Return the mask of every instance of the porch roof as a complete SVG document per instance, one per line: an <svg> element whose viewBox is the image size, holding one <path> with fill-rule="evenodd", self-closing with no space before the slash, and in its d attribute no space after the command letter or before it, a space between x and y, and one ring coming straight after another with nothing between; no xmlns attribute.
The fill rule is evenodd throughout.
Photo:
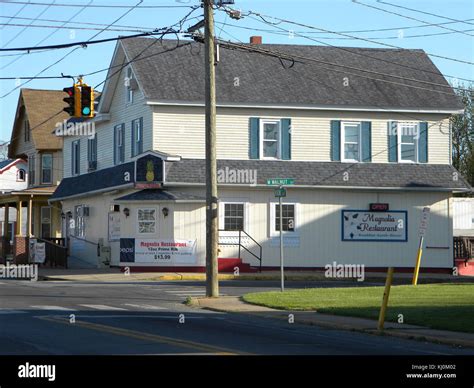
<svg viewBox="0 0 474 388"><path fill-rule="evenodd" d="M123 202L128 201L163 201L170 202L168 201L177 202L206 202L204 197L172 190L152 189L146 189L144 190L138 191L115 199L114 201L119 201Z"/></svg>

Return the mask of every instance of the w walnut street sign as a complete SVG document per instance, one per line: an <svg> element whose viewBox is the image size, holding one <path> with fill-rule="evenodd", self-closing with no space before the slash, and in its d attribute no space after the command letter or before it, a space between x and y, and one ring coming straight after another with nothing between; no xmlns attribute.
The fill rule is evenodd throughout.
<svg viewBox="0 0 474 388"><path fill-rule="evenodd" d="M273 178L271 179L267 179L267 185L274 186L272 185L283 186L294 185L294 179L288 178Z"/></svg>

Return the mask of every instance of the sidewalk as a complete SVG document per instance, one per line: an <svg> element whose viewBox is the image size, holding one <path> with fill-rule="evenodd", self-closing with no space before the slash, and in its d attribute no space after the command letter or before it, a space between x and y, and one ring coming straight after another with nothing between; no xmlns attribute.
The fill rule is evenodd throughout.
<svg viewBox="0 0 474 388"><path fill-rule="evenodd" d="M132 272L127 275L116 268L94 269L60 269L39 267L39 274L40 280L56 280L106 282L154 281L177 281L181 280L198 281L204 281L206 277L205 273ZM334 279L325 277L324 271L287 271L284 278L288 281L316 281L320 280L337 282L341 281L345 282L352 281L357 285L363 285L364 282L359 282L355 279ZM239 275L227 274L219 274L219 280L252 280L273 281L280 280L280 271L265 271L261 273L243 273ZM455 277L445 274L426 274L422 273L420 276L420 283L445 282L474 282L474 277ZM366 277L365 282L385 283L386 273L377 273L366 273ZM408 273L394 273L394 284L410 283L412 275Z"/></svg>
<svg viewBox="0 0 474 388"><path fill-rule="evenodd" d="M335 329L355 331L379 335L388 335L408 339L413 339L458 346L469 347L474 347L474 333L469 333L455 332L443 330L436 330L418 326L386 322L385 329L382 333L377 330L377 322L373 320L360 318L322 314L315 312L287 311L272 309L267 307L254 305L243 302L239 297L221 297L219 298L193 298L191 304L197 307L221 312L250 314L266 318L282 319L288 321L289 314L293 314L295 323L312 325Z"/></svg>

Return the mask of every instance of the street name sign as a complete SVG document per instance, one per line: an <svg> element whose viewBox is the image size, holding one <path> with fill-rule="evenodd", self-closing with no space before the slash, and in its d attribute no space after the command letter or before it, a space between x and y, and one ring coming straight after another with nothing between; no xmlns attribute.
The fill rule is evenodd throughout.
<svg viewBox="0 0 474 388"><path fill-rule="evenodd" d="M272 185L283 186L294 185L294 179L288 178L274 178L270 179L267 179L267 185Z"/></svg>

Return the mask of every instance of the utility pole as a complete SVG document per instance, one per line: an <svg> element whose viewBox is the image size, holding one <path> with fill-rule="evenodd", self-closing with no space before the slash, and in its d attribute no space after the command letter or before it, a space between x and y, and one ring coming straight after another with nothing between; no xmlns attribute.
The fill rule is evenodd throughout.
<svg viewBox="0 0 474 388"><path fill-rule="evenodd" d="M205 75L205 97L206 101L205 112L205 119L206 133L205 137L206 157L206 297L219 297L218 270L218 205L217 182L216 139L216 113L215 56L214 17L213 0L203 0L205 25L205 64L206 68Z"/></svg>

